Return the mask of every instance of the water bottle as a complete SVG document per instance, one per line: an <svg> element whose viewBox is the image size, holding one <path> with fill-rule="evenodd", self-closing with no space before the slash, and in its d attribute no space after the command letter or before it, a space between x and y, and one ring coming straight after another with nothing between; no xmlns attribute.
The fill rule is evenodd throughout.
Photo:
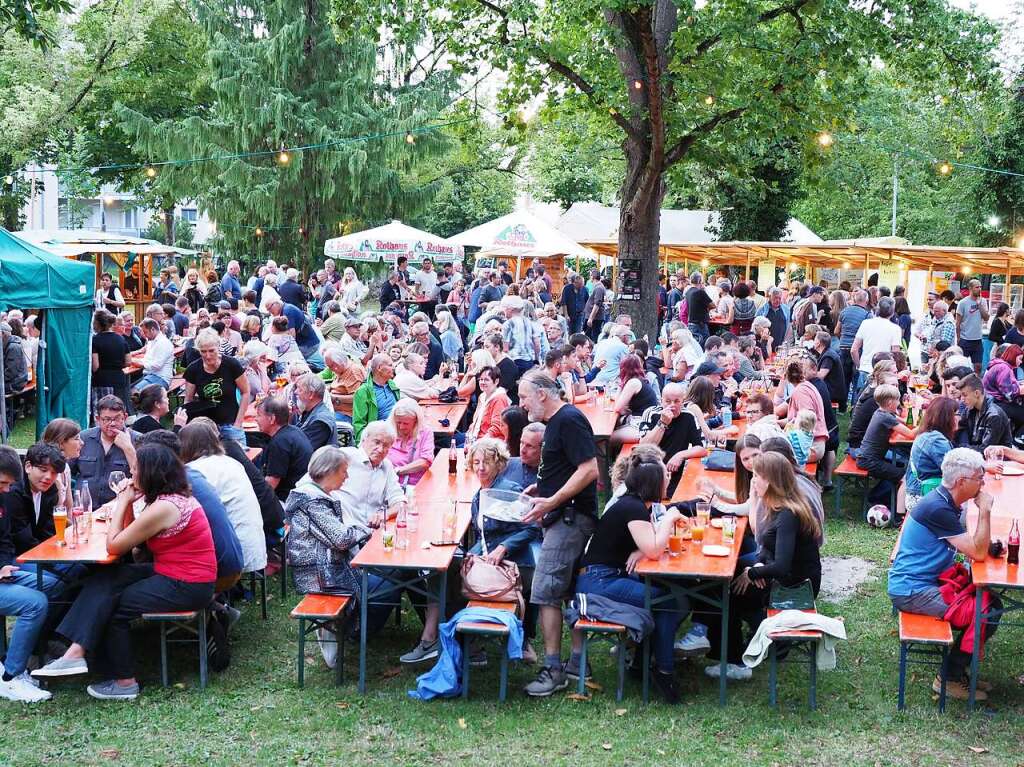
<svg viewBox="0 0 1024 767"><path fill-rule="evenodd" d="M409 535L407 521L407 512L404 508L399 511L396 521L395 530L395 548L399 550L407 550L409 543Z"/></svg>
<svg viewBox="0 0 1024 767"><path fill-rule="evenodd" d="M405 489L406 512L407 518L407 529L410 534L418 532L419 512L415 503L414 487L408 484Z"/></svg>
<svg viewBox="0 0 1024 767"><path fill-rule="evenodd" d="M79 491L82 505L86 511L92 511L92 502L91 495L89 490L88 481L82 480L80 484L81 486Z"/></svg>
<svg viewBox="0 0 1024 767"><path fill-rule="evenodd" d="M732 423L732 411L728 405L723 408L721 414L723 427L727 428L731 427Z"/></svg>

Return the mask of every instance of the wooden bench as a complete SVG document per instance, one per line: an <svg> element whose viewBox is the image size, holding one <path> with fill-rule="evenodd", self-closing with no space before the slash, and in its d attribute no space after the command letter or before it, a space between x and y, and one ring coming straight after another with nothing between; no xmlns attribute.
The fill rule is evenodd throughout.
<svg viewBox="0 0 1024 767"><path fill-rule="evenodd" d="M205 689L207 681L207 621L209 617L209 608L201 610L144 613L141 617L143 622L154 622L160 625L161 684L166 688L169 684L168 660L167 653L168 644L194 644L198 647L200 682L200 688ZM176 638L179 634L186 635L186 638Z"/></svg>
<svg viewBox="0 0 1024 767"><path fill-rule="evenodd" d="M898 615L900 648L899 667L898 710L902 712L905 708L906 668L909 662L929 666L939 666L940 688L938 710L944 712L946 697L946 679L944 671L949 650L953 643L952 626L946 621L936 617L900 611Z"/></svg>
<svg viewBox="0 0 1024 767"><path fill-rule="evenodd" d="M770 633L769 637L772 641L769 651L769 703L772 708L777 708L777 673L779 661L777 654L777 641L783 641L792 645L794 649L800 649L805 656L809 667L809 706L811 710L816 710L817 653L817 646L823 637L822 632L815 630L793 630L789 631ZM770 608L766 611L769 619L779 614L783 610ZM800 610L805 613L814 614L818 613L815 608Z"/></svg>
<svg viewBox="0 0 1024 767"><path fill-rule="evenodd" d="M473 621L460 621L456 626L456 633L464 635L462 663L462 696L465 700L469 697L470 677L470 644L468 637L477 636L505 641L509 632L508 628L502 624ZM507 695L508 671L508 653L506 648L502 647L500 666L499 701L504 702ZM473 608L481 608L516 612L516 603L478 600L471 600L466 607Z"/></svg>
<svg viewBox="0 0 1024 767"><path fill-rule="evenodd" d="M614 642L617 648L617 678L616 701L621 701L624 693L626 650L626 628L621 624L597 621L581 618L572 628L582 634L582 645L578 686L578 695L586 695L586 674L588 659L588 646L591 639L606 639Z"/></svg>
<svg viewBox="0 0 1024 767"><path fill-rule="evenodd" d="M863 480L862 514L866 513L870 483L869 475L867 471L858 467L854 458L847 454L843 460L833 471L833 475L836 479L835 486L835 513L838 517L841 513L842 492L845 479Z"/></svg>
<svg viewBox="0 0 1024 767"><path fill-rule="evenodd" d="M298 684L300 688L304 686L305 644L307 636L314 635L318 629L325 628L333 632L338 649L335 670L335 684L340 686L343 680L345 635L347 627L344 613L352 598L346 595L307 594L291 612L290 617L298 620Z"/></svg>

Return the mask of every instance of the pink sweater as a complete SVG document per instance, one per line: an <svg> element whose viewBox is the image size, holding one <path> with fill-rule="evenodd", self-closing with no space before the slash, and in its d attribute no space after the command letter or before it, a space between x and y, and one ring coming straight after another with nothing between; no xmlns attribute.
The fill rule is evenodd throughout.
<svg viewBox="0 0 1024 767"><path fill-rule="evenodd" d="M787 417L787 421L795 421L798 412L805 409L814 411L817 421L814 432L814 441L827 441L828 431L825 420L824 405L821 397L814 385L806 380L795 387L790 396Z"/></svg>

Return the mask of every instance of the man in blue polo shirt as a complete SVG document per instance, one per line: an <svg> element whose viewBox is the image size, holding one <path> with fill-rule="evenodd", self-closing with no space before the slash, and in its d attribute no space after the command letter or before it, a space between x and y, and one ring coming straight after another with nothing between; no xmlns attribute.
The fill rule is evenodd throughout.
<svg viewBox="0 0 1024 767"><path fill-rule="evenodd" d="M283 316L287 317L289 330L293 330L296 343L313 372L321 372L325 366L319 351L320 339L303 311L294 305L280 300L276 300L269 303L267 307L272 317Z"/></svg>
<svg viewBox="0 0 1024 767"><path fill-rule="evenodd" d="M904 523L898 551L889 572L888 593L896 610L943 618L948 607L940 592L938 581L940 574L952 565L957 551L975 560L984 560L988 554L993 498L982 490L985 473L984 461L977 452L968 448L954 448L942 460L942 483L937 489L926 495L908 515ZM948 694L956 699L966 700L969 694L966 672L971 656L961 650L959 637L949 652L945 667ZM974 532L970 534L961 520L963 506L972 498L977 506L978 516ZM995 622L985 624L983 634L985 641L995 632ZM990 610L1000 610L999 600L993 596ZM941 681L937 675L931 687L939 693ZM987 696L979 687L976 700L985 700Z"/></svg>

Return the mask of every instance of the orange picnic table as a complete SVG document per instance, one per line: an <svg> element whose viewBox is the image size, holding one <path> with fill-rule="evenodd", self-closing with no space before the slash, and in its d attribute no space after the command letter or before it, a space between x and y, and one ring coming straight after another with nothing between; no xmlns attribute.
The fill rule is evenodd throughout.
<svg viewBox="0 0 1024 767"><path fill-rule="evenodd" d="M352 565L358 568L360 573L360 629L359 692L364 694L366 687L367 620L367 607L370 600L380 600L397 592L400 600L402 591L408 589L431 600L438 600L441 616L445 615L447 573L459 541L463 538L470 523L470 505L447 498L441 499L421 498L417 492L416 505L419 511L418 530L409 533L408 548L386 551L383 544L383 529L377 529L352 561ZM457 512L454 542L436 545L441 542L444 512L454 504ZM384 583L371 592L368 579L370 572L384 578Z"/></svg>
<svg viewBox="0 0 1024 767"><path fill-rule="evenodd" d="M596 439L600 440L607 439L614 432L617 416L613 409L613 401L609 396L603 405L596 398L574 405L588 418Z"/></svg>
<svg viewBox="0 0 1024 767"><path fill-rule="evenodd" d="M417 498L430 502L456 501L462 503L470 503L480 487L479 480L474 472L467 468L463 454L458 456L457 471L453 474L448 471L448 458L452 450L462 453L460 448L441 448L435 457L431 466L415 486L415 494Z"/></svg>
<svg viewBox="0 0 1024 767"><path fill-rule="evenodd" d="M709 526L705 530L703 542L685 541L683 551L675 557L664 551L657 559L645 558L638 563L635 573L643 577L645 586L645 607L650 611L666 601L674 601L676 595L684 595L692 601L701 602L721 610L722 629L720 655L719 703L724 706L726 702L726 676L730 595L730 584L736 569L740 549L747 522L744 517L738 517L732 544L723 543L721 529ZM650 640L646 639L643 648L643 701L647 702L649 695ZM704 553L704 546L722 546L728 549L727 556L714 556ZM666 588L663 596L655 597L653 591L657 585Z"/></svg>
<svg viewBox="0 0 1024 767"><path fill-rule="evenodd" d="M117 562L120 557L107 552L106 543L106 523L94 515L91 533L87 541L78 543L75 547L68 546L56 536L51 537L18 556L15 561L20 564L37 564L37 588L43 590L43 570L65 564L97 564L108 565Z"/></svg>

